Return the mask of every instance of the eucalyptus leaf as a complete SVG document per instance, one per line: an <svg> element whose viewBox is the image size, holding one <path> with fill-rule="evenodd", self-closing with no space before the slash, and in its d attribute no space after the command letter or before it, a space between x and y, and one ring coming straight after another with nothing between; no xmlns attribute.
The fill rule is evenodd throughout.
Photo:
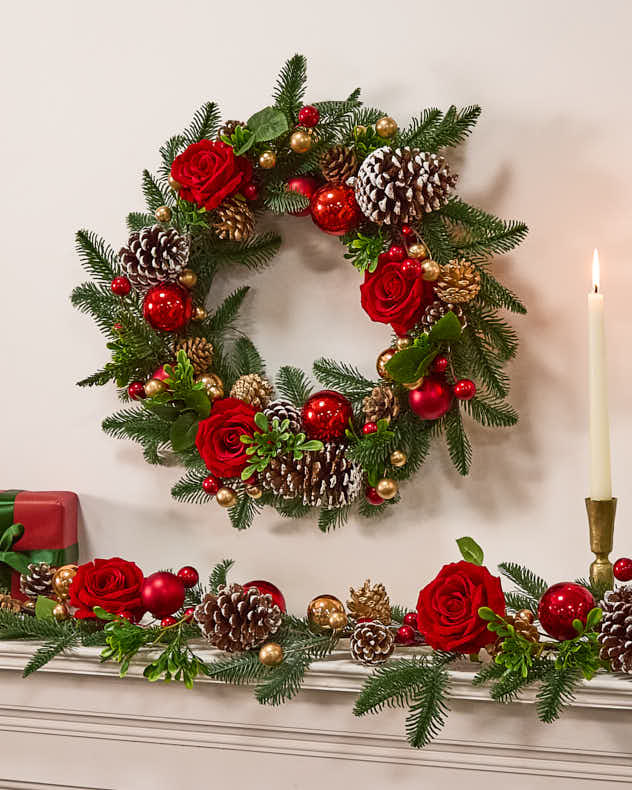
<svg viewBox="0 0 632 790"><path fill-rule="evenodd" d="M271 140L276 138L288 131L288 123L284 113L273 107L265 107L250 117L247 122L247 127L254 132L254 139L259 142Z"/></svg>
<svg viewBox="0 0 632 790"><path fill-rule="evenodd" d="M101 620L109 621L113 620L117 617L99 606L94 606L93 611L97 618Z"/></svg>
<svg viewBox="0 0 632 790"><path fill-rule="evenodd" d="M470 537L465 536L460 538L456 541L459 549L464 560L473 564L480 566L483 564L484 558L484 554L482 548Z"/></svg>
<svg viewBox="0 0 632 790"><path fill-rule="evenodd" d="M175 421L171 426L170 437L172 448L175 452L181 452L191 448L194 446L197 433L198 421L196 414L192 412L183 412Z"/></svg>

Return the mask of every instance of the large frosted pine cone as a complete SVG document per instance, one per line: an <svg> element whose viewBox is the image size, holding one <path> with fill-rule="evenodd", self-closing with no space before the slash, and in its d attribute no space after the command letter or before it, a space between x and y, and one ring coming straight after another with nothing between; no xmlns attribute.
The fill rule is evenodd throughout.
<svg viewBox="0 0 632 790"><path fill-rule="evenodd" d="M355 620L366 619L377 620L386 625L391 624L391 610L389 597L383 584L380 583L373 586L368 578L361 587L357 590L350 588L350 597L347 603L347 607L350 614Z"/></svg>
<svg viewBox="0 0 632 790"><path fill-rule="evenodd" d="M270 402L273 391L273 387L269 381L258 374L253 373L239 377L231 389L230 396L241 400L249 404L258 411L262 411L267 407Z"/></svg>
<svg viewBox="0 0 632 790"><path fill-rule="evenodd" d="M393 420L399 415L400 409L400 403L397 395L391 386L387 385L379 385L374 387L370 394L363 399L363 412L367 422L377 422L381 419Z"/></svg>
<svg viewBox="0 0 632 790"><path fill-rule="evenodd" d="M187 264L189 256L189 236L179 234L174 228L165 228L157 224L134 232L129 237L127 247L123 247L119 252L119 260L123 274L128 278L133 287L139 290L145 290L161 282L175 281Z"/></svg>
<svg viewBox="0 0 632 790"><path fill-rule="evenodd" d="M211 224L220 239L240 242L249 239L255 227L255 215L244 200L233 197L227 197L215 210L214 220Z"/></svg>
<svg viewBox="0 0 632 790"><path fill-rule="evenodd" d="M356 661L366 665L377 665L386 661L394 651L395 645L395 636L387 626L378 621L370 621L357 624L350 638L350 649L352 658Z"/></svg>
<svg viewBox="0 0 632 790"><path fill-rule="evenodd" d="M480 274L474 265L465 259L456 259L441 267L441 273L435 284L435 294L437 298L446 303L464 304L474 300L480 291L481 283Z"/></svg>
<svg viewBox="0 0 632 790"><path fill-rule="evenodd" d="M289 429L292 433L296 434L301 432L302 426L301 410L289 401L284 399L275 399L264 409L264 413L271 425L275 417L281 424L286 418L289 422Z"/></svg>
<svg viewBox="0 0 632 790"><path fill-rule="evenodd" d="M600 658L610 664L612 670L632 674L632 585L628 585L606 593L603 600L600 604L603 614L600 625L599 641L601 646Z"/></svg>

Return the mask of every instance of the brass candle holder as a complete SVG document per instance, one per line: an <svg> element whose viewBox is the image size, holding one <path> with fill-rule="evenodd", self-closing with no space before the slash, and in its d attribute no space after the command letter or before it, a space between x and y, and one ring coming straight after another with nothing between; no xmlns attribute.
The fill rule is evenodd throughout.
<svg viewBox="0 0 632 790"><path fill-rule="evenodd" d="M605 500L593 500L587 497L585 500L589 523L590 545L591 550L595 555L595 559L590 566L590 582L596 586L604 586L608 589L613 589L614 583L613 566L609 559L609 555L613 548L614 525L617 502L616 498Z"/></svg>

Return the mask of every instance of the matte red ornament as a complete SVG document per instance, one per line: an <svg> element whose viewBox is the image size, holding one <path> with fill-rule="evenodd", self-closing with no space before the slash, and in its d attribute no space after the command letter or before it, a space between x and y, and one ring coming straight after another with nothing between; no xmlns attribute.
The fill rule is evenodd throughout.
<svg viewBox="0 0 632 790"><path fill-rule="evenodd" d="M416 640L416 636L415 632L411 626L405 624L399 627L396 633L396 643L403 645L413 645Z"/></svg>
<svg viewBox="0 0 632 790"><path fill-rule="evenodd" d="M142 399L146 397L146 395L144 387L144 383L140 381L134 381L129 384L128 389L128 394L131 400L138 400Z"/></svg>
<svg viewBox="0 0 632 790"><path fill-rule="evenodd" d="M368 422L363 425L362 431L365 435L369 435L377 432L378 428L377 423L373 422Z"/></svg>
<svg viewBox="0 0 632 790"><path fill-rule="evenodd" d="M255 184L251 182L243 187L241 191L243 195L247 200L252 201L257 200L259 196L259 192L258 188Z"/></svg>
<svg viewBox="0 0 632 790"><path fill-rule="evenodd" d="M319 110L314 105L306 105L301 108L298 114L298 121L300 125L309 128L316 126L319 120L320 116Z"/></svg>
<svg viewBox="0 0 632 790"><path fill-rule="evenodd" d="M202 486L205 492L210 496L214 496L222 485L221 480L214 475L210 474L203 481Z"/></svg>
<svg viewBox="0 0 632 790"><path fill-rule="evenodd" d="M585 626L588 612L596 606L595 599L589 591L579 584L568 582L561 582L549 587L540 600L538 607L538 618L543 629L552 637L560 641L574 638L578 633L572 626L573 619L579 619Z"/></svg>
<svg viewBox="0 0 632 790"><path fill-rule="evenodd" d="M342 184L326 184L315 191L311 199L310 210L313 221L320 229L329 234L338 236L343 235L357 226L361 217L361 211L356 201L353 188Z"/></svg>
<svg viewBox="0 0 632 790"><path fill-rule="evenodd" d="M298 176L290 179L287 183L287 189L302 194L310 200L319 186L319 182L314 176ZM306 216L310 213L310 205L301 210L290 212L291 215L299 217Z"/></svg>
<svg viewBox="0 0 632 790"><path fill-rule="evenodd" d="M431 369L433 372L442 374L446 372L449 366L449 358L446 356L441 354L436 356L431 366Z"/></svg>
<svg viewBox="0 0 632 790"><path fill-rule="evenodd" d="M374 487L367 487L365 491L365 495L366 499L370 505L375 506L382 505L385 501L380 495Z"/></svg>
<svg viewBox="0 0 632 790"><path fill-rule="evenodd" d="M145 319L154 329L169 332L181 331L189 323L192 313L192 300L190 291L175 283L161 283L151 288L146 294L143 305L143 315Z"/></svg>
<svg viewBox="0 0 632 790"><path fill-rule="evenodd" d="M285 598L279 588L273 584L264 580L254 580L242 585L245 590L247 590L252 587L256 587L259 591L262 594L271 596L273 603L279 606L280 610L285 613L287 610Z"/></svg>
<svg viewBox="0 0 632 790"><path fill-rule="evenodd" d="M405 258L401 263L401 271L407 279L413 280L422 275L422 265L419 260L411 258Z"/></svg>
<svg viewBox="0 0 632 790"><path fill-rule="evenodd" d="M461 401L468 401L472 399L476 393L476 385L472 380L466 379L461 379L454 384L453 391L456 398Z"/></svg>
<svg viewBox="0 0 632 790"><path fill-rule="evenodd" d="M416 630L417 630L417 612L409 612L404 616L403 621L404 625L407 625Z"/></svg>
<svg viewBox="0 0 632 790"><path fill-rule="evenodd" d="M195 607L189 607L184 610L183 614L183 618L186 622L190 622L193 620L195 609Z"/></svg>
<svg viewBox="0 0 632 790"><path fill-rule="evenodd" d="M618 581L625 582L632 580L632 559L628 558L620 558L614 563L613 570L614 576Z"/></svg>
<svg viewBox="0 0 632 790"><path fill-rule="evenodd" d="M344 395L332 390L323 390L311 395L302 408L302 420L305 433L311 438L323 441L329 441L342 437L348 427L353 415L351 403Z"/></svg>
<svg viewBox="0 0 632 790"><path fill-rule="evenodd" d="M390 260L396 262L402 262L406 257L406 251L404 247L400 245L391 245L387 253Z"/></svg>
<svg viewBox="0 0 632 790"><path fill-rule="evenodd" d="M112 280L111 285L111 289L113 293L119 296L125 296L130 293L131 287L131 283L126 277L122 276L118 276Z"/></svg>
<svg viewBox="0 0 632 790"><path fill-rule="evenodd" d="M182 582L185 588L188 589L193 587L199 582L199 575L196 569L191 566L184 566L178 571L177 576Z"/></svg>
<svg viewBox="0 0 632 790"><path fill-rule="evenodd" d="M144 579L141 589L141 600L145 609L158 619L166 617L181 608L185 597L185 588L182 582L174 573L162 571L150 575Z"/></svg>
<svg viewBox="0 0 632 790"><path fill-rule="evenodd" d="M444 377L436 374L430 374L424 378L420 387L409 392L409 404L414 413L422 419L429 420L437 419L446 414L452 405L453 399L453 394Z"/></svg>
<svg viewBox="0 0 632 790"><path fill-rule="evenodd" d="M167 628L176 625L178 621L174 617L170 616L168 616L162 619L160 624L161 628Z"/></svg>

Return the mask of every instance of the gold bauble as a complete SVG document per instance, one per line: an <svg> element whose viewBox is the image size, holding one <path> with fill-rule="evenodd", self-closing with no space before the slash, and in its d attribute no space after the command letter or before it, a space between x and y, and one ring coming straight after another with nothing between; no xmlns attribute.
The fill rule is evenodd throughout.
<svg viewBox="0 0 632 790"><path fill-rule="evenodd" d="M400 468L404 466L407 462L407 456L403 451L399 450L394 450L390 455L390 462L393 467Z"/></svg>
<svg viewBox="0 0 632 790"><path fill-rule="evenodd" d="M422 264L422 278L426 281L433 282L437 280L441 272L441 267L436 261L428 259L430 260L425 260Z"/></svg>
<svg viewBox="0 0 632 790"><path fill-rule="evenodd" d="M224 398L224 392L223 388L215 386L207 388L207 394L210 400L213 402L218 399Z"/></svg>
<svg viewBox="0 0 632 790"><path fill-rule="evenodd" d="M413 390L417 389L422 385L424 376L420 377L420 378L413 382L404 383L403 386L408 390Z"/></svg>
<svg viewBox="0 0 632 790"><path fill-rule="evenodd" d="M398 126L395 120L389 116L384 116L377 120L375 125L377 134L383 138L389 138L394 136L398 130Z"/></svg>
<svg viewBox="0 0 632 790"><path fill-rule="evenodd" d="M223 382L219 376L213 373L205 373L196 377L196 381L204 384L208 396L213 401L224 396Z"/></svg>
<svg viewBox="0 0 632 790"><path fill-rule="evenodd" d="M62 621L66 620L70 617L70 613L65 603L61 602L54 607L52 612L54 619L58 621Z"/></svg>
<svg viewBox="0 0 632 790"><path fill-rule="evenodd" d="M312 140L309 134L302 130L297 130L290 136L290 147L295 153L302 154L306 153L312 148Z"/></svg>
<svg viewBox="0 0 632 790"><path fill-rule="evenodd" d="M186 268L179 274L178 278L179 284L188 289L194 288L198 280L198 276L192 269Z"/></svg>
<svg viewBox="0 0 632 790"><path fill-rule="evenodd" d="M405 349L411 346L412 342L411 338L407 336L403 337L399 337L396 343L397 350L400 351Z"/></svg>
<svg viewBox="0 0 632 790"><path fill-rule="evenodd" d="M282 646L274 642L268 642L261 647L258 654L259 661L266 666L277 666L283 661L284 653Z"/></svg>
<svg viewBox="0 0 632 790"><path fill-rule="evenodd" d="M417 259L424 259L429 257L428 251L425 244L418 242L411 244L408 248L407 253L409 257Z"/></svg>
<svg viewBox="0 0 632 790"><path fill-rule="evenodd" d="M159 222L163 222L165 223L170 221L172 214L171 208L165 205L158 207L155 212L155 219Z"/></svg>
<svg viewBox="0 0 632 790"><path fill-rule="evenodd" d="M61 601L68 599L69 595L69 587L77 572L77 565L73 564L69 564L59 567L56 571L53 577L52 584L53 591L58 599Z"/></svg>
<svg viewBox="0 0 632 790"><path fill-rule="evenodd" d="M259 164L261 168L266 169L271 169L275 167L276 163L276 154L270 150L265 150L259 157Z"/></svg>
<svg viewBox="0 0 632 790"><path fill-rule="evenodd" d="M357 125L354 129L354 133L356 136L366 134L367 130L367 127L363 125Z"/></svg>
<svg viewBox="0 0 632 790"><path fill-rule="evenodd" d="M259 499L263 494L261 487L256 485L250 485L245 488L246 493L250 498L255 499Z"/></svg>
<svg viewBox="0 0 632 790"><path fill-rule="evenodd" d="M163 392L168 388L164 381L158 379L152 378L146 383L144 387L145 393L147 397L154 397Z"/></svg>
<svg viewBox="0 0 632 790"><path fill-rule="evenodd" d="M35 608L36 602L33 600L29 600L22 602L22 609L32 614L36 613L35 612Z"/></svg>
<svg viewBox="0 0 632 790"><path fill-rule="evenodd" d="M330 631L332 628L329 621L332 614L337 612L345 615L345 611L343 603L337 598L331 595L321 595L314 598L309 604L307 610L307 617L310 625L314 630L321 631Z"/></svg>
<svg viewBox="0 0 632 790"><path fill-rule="evenodd" d="M388 478L383 478L376 484L376 489L379 495L384 499L389 500L395 497L398 492L398 485L395 480Z"/></svg>
<svg viewBox="0 0 632 790"><path fill-rule="evenodd" d="M229 508L235 505L237 501L237 495L233 489L226 487L220 487L215 496L217 503L222 507Z"/></svg>
<svg viewBox="0 0 632 790"><path fill-rule="evenodd" d="M175 191L179 191L181 188L181 184L171 175L169 175L168 180L169 185L171 189Z"/></svg>
<svg viewBox="0 0 632 790"><path fill-rule="evenodd" d="M207 316L207 312L205 308L200 306L196 306L193 310L192 315L192 321L200 321L204 320Z"/></svg>
<svg viewBox="0 0 632 790"><path fill-rule="evenodd" d="M328 619L328 624L332 631L339 631L343 629L347 624L347 616L345 612L333 611Z"/></svg>
<svg viewBox="0 0 632 790"><path fill-rule="evenodd" d="M386 369L386 365L394 355L396 352L396 348L389 348L385 350L378 356L376 364L376 369L380 377L386 380L392 380L392 378Z"/></svg>

